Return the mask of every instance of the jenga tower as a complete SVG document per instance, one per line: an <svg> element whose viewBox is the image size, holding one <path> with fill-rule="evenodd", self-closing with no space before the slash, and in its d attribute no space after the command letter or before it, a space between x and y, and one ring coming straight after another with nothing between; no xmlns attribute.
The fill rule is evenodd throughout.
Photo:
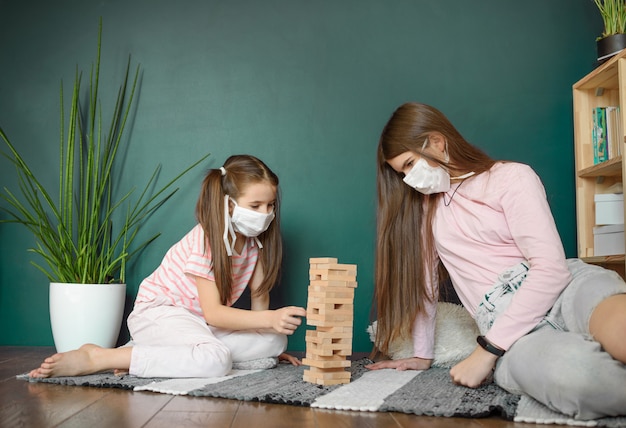
<svg viewBox="0 0 626 428"><path fill-rule="evenodd" d="M354 300L354 291L357 286L356 277L357 265L338 264L337 258L311 258L309 275L310 283L308 290L307 315L307 325L316 326L316 330L306 330L306 356L302 363L310 368L304 371L303 380L309 382L321 385L329 385L350 383L350 371L344 370L352 364L348 358L351 354L352 348L352 335Z"/></svg>

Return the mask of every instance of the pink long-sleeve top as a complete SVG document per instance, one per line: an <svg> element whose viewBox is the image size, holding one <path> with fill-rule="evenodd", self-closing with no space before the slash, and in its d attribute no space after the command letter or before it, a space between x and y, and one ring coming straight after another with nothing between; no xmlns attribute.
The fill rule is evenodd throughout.
<svg viewBox="0 0 626 428"><path fill-rule="evenodd" d="M486 336L489 341L506 350L517 340L535 327L551 307L570 279L563 248L541 181L535 172L527 165L509 162L495 164L489 171L469 178L459 184L453 184L451 189L440 201L433 224L433 230L437 253L450 275L451 280L464 307L474 316L482 298L497 280L498 274L524 260L529 262L530 268L523 284L515 294L508 308L497 319ZM436 301L415 319L412 332L415 356L432 359L434 355L434 333L436 306Z"/></svg>

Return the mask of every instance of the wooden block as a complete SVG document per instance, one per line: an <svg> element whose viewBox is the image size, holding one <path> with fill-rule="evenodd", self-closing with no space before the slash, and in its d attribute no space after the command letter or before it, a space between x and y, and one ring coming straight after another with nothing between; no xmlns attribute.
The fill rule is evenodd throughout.
<svg viewBox="0 0 626 428"><path fill-rule="evenodd" d="M317 355L329 356L336 355L343 355L346 351L351 352L352 344L352 338L341 338L334 340L328 340L315 337L306 337L305 340L307 347L307 352Z"/></svg>
<svg viewBox="0 0 626 428"><path fill-rule="evenodd" d="M326 287L343 288L357 288L358 283L354 280L346 281L334 281L324 280L310 279L309 285L312 286Z"/></svg>
<svg viewBox="0 0 626 428"><path fill-rule="evenodd" d="M325 326L331 326L335 325L340 326L344 326L353 325L353 318L352 314L335 314L331 313L323 314L318 312L312 311L307 311L307 324L312 325L309 321L322 321L326 323ZM339 324L328 324L335 322ZM344 323L349 321L349 324L344 324Z"/></svg>
<svg viewBox="0 0 626 428"><path fill-rule="evenodd" d="M336 326L353 327L353 320L351 319L342 321L334 320L327 320L316 317L311 317L310 319L307 315L307 325L319 327L331 327Z"/></svg>
<svg viewBox="0 0 626 428"><path fill-rule="evenodd" d="M339 281L356 281L356 275L349 272L333 270L325 270L309 269L309 280L316 280Z"/></svg>
<svg viewBox="0 0 626 428"><path fill-rule="evenodd" d="M348 319L352 319L354 316L354 312L351 307L353 305L340 305L343 306L348 306L351 308L343 309L333 309L331 308L337 305L330 305L331 309L326 309L323 306L321 309L317 307L309 305L306 310L307 318L318 319L344 321Z"/></svg>
<svg viewBox="0 0 626 428"><path fill-rule="evenodd" d="M309 370L304 369L303 378L305 381L322 385L329 385L345 383L349 383L351 375L349 371L333 369L326 370L312 367Z"/></svg>
<svg viewBox="0 0 626 428"><path fill-rule="evenodd" d="M310 258L309 261L310 264L320 264L329 263L334 264L338 263L338 259L336 258L323 257L319 258Z"/></svg>
<svg viewBox="0 0 626 428"><path fill-rule="evenodd" d="M324 346L335 347L335 346L340 347L351 346L352 341L352 337L340 338L323 337L313 336L308 336L308 334L305 338L305 343L311 343Z"/></svg>
<svg viewBox="0 0 626 428"><path fill-rule="evenodd" d="M318 302L309 300L307 306L307 311L312 311L313 313L326 314L341 315L345 315L352 316L354 312L354 306L351 302L351 304L330 303Z"/></svg>
<svg viewBox="0 0 626 428"><path fill-rule="evenodd" d="M320 275L327 274L333 276L343 276L350 277L356 280L356 271L352 271L339 269L320 269L310 268L309 271L310 274Z"/></svg>
<svg viewBox="0 0 626 428"><path fill-rule="evenodd" d="M307 382L316 384L318 385L327 386L343 384L346 384L350 382L350 379L329 379L317 378L307 373L306 369L302 379Z"/></svg>
<svg viewBox="0 0 626 428"><path fill-rule="evenodd" d="M303 358L302 361L303 365L307 365L307 366L325 369L334 368L346 368L351 366L351 361L345 358L339 360L331 359L326 359L323 357L319 357L315 358Z"/></svg>
<svg viewBox="0 0 626 428"><path fill-rule="evenodd" d="M311 326L322 327L330 327L334 326L347 327L353 327L353 316L344 314L322 314L315 312L311 311L307 313L307 324ZM317 324L313 324L312 322L317 322Z"/></svg>
<svg viewBox="0 0 626 428"><path fill-rule="evenodd" d="M310 367L309 369L305 369L304 371L309 377L317 380L324 379L324 380L341 379L349 380L351 373L342 368L336 369L322 369L314 367ZM314 371L318 369L320 371Z"/></svg>
<svg viewBox="0 0 626 428"><path fill-rule="evenodd" d="M319 352L313 352L317 355L334 355L334 353L327 353L330 351L346 351L351 352L352 344L352 337L340 338L327 338L315 336L308 336L308 334L305 338L305 342L308 350L316 350L320 349L324 350L324 354L320 354Z"/></svg>
<svg viewBox="0 0 626 428"><path fill-rule="evenodd" d="M340 298L354 298L355 291L354 288L341 287L333 286L323 286L315 284L311 284L308 288L308 294L317 297L327 297L331 298L335 297Z"/></svg>
<svg viewBox="0 0 626 428"><path fill-rule="evenodd" d="M322 357L340 356L345 357L349 357L352 353L352 348L351 343L343 345L337 345L333 344L327 345L326 344L320 345L313 343L307 342L307 353L313 356Z"/></svg>
<svg viewBox="0 0 626 428"><path fill-rule="evenodd" d="M307 347L309 347L307 354L311 356L310 360L324 360L325 358L336 357L340 357L344 359L344 360L350 357L352 353L351 345L347 345L346 349L331 349L320 347L314 344L308 344L307 342Z"/></svg>
<svg viewBox="0 0 626 428"><path fill-rule="evenodd" d="M309 338L314 339L320 343L324 341L330 341L342 339L352 339L352 328L346 329L346 327L339 327L348 331L333 331L307 330L304 337L307 339Z"/></svg>
<svg viewBox="0 0 626 428"><path fill-rule="evenodd" d="M309 296L307 300L307 308L310 309L317 308L321 311L330 311L334 310L340 312L345 312L347 309L353 312L354 308L354 299L345 298L327 298L315 296Z"/></svg>
<svg viewBox="0 0 626 428"><path fill-rule="evenodd" d="M309 367L309 373L315 376L324 377L329 379L334 377L337 378L344 378L350 376L350 371L348 371L343 368L332 368L326 369L314 367Z"/></svg>
<svg viewBox="0 0 626 428"><path fill-rule="evenodd" d="M316 264L311 264L310 267L311 270L326 270L330 271L345 272L346 274L355 275L356 277L357 271L357 265L353 265L333 263L320 263Z"/></svg>
<svg viewBox="0 0 626 428"><path fill-rule="evenodd" d="M352 335L352 327L336 326L330 326L328 327L318 327L312 331L316 331L317 335L327 335L331 336L333 335L337 335L337 337L342 337L342 334L346 333Z"/></svg>
<svg viewBox="0 0 626 428"><path fill-rule="evenodd" d="M313 295L309 294L307 302L317 304L317 303L338 304L353 304L355 298L351 297L334 297L320 296L315 294Z"/></svg>
<svg viewBox="0 0 626 428"><path fill-rule="evenodd" d="M305 354L305 358L313 360L326 361L340 362L341 361L350 361L348 360L347 360L346 356L339 355L325 356L319 356L321 355L311 353L307 351Z"/></svg>

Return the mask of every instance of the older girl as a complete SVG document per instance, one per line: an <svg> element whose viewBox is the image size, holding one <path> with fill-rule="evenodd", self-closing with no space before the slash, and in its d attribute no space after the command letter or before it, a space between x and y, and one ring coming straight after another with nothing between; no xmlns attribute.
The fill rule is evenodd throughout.
<svg viewBox="0 0 626 428"><path fill-rule="evenodd" d="M81 375L112 369L141 377L211 377L225 375L234 364L243 367L268 367L277 356L299 366L299 360L283 353L287 345L286 335L293 334L306 314L305 308L290 307L269 311L269 292L278 280L282 254L279 215L278 177L259 159L246 155L231 156L220 168L209 171L203 182L196 208L197 225L167 252L160 266L141 283L133 310L128 319L128 326L133 341L127 346L109 349L86 343L80 349L47 357L40 367L29 372L31 377L43 377ZM247 286L251 288L251 311L232 307Z"/></svg>
<svg viewBox="0 0 626 428"><path fill-rule="evenodd" d="M412 335L414 347L414 358L374 363L369 368L428 369L433 358L435 310L439 283L448 275L464 307L475 317L481 331L474 352L450 370L454 383L476 388L494 372L495 383L511 392L527 394L554 410L582 419L626 414L626 284L616 273L575 259L567 260L540 179L530 167L519 163L495 161L467 142L440 111L425 104L407 103L397 109L383 130L378 149L378 227L376 265L376 291L378 311L377 347L385 354L394 338Z"/></svg>

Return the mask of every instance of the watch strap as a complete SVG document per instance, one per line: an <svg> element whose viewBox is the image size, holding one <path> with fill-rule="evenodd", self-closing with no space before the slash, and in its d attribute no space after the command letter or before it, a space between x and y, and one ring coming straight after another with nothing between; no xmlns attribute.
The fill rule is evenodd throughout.
<svg viewBox="0 0 626 428"><path fill-rule="evenodd" d="M490 343L484 336L478 336L477 339L477 343L484 349L492 354L498 356L496 357L500 357L504 355L506 351L499 348Z"/></svg>

